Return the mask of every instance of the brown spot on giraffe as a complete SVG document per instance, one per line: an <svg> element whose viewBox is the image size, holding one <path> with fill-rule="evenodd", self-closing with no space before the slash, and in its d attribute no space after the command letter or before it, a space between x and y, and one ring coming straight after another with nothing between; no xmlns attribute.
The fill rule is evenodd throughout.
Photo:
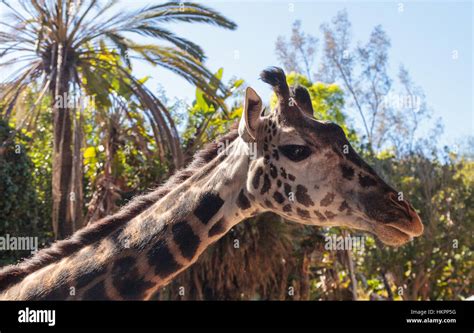
<svg viewBox="0 0 474 333"><path fill-rule="evenodd" d="M270 164L270 173L271 177L275 179L276 177L277 179L278 173L277 168L272 164Z"/></svg>
<svg viewBox="0 0 474 333"><path fill-rule="evenodd" d="M359 174L359 182L361 186L365 188L375 186L377 185L377 183L373 177L367 175L363 175Z"/></svg>
<svg viewBox="0 0 474 333"><path fill-rule="evenodd" d="M345 179L352 180L354 175L354 169L351 167L345 164L341 164L340 166L341 168L342 174Z"/></svg>
<svg viewBox="0 0 474 333"><path fill-rule="evenodd" d="M322 214L319 211L315 210L314 210L315 215L318 217L319 221L324 222L328 219Z"/></svg>
<svg viewBox="0 0 474 333"><path fill-rule="evenodd" d="M271 187L271 183L270 178L267 173L264 176L264 180L263 185L261 189L260 194L264 194L268 192L269 191Z"/></svg>
<svg viewBox="0 0 474 333"><path fill-rule="evenodd" d="M222 218L214 224L209 231L208 234L209 237L213 237L217 235L219 235L225 232L225 228L224 225L225 221L224 218Z"/></svg>
<svg viewBox="0 0 474 333"><path fill-rule="evenodd" d="M172 227L173 239L178 246L183 256L184 257L190 260L194 257L201 241L199 237L195 234L188 222L184 221L176 222Z"/></svg>
<svg viewBox="0 0 474 333"><path fill-rule="evenodd" d="M335 197L335 194L331 192L328 192L324 198L320 201L320 205L324 207L326 207L330 205L333 201Z"/></svg>
<svg viewBox="0 0 474 333"><path fill-rule="evenodd" d="M202 197L197 206L194 213L199 219L203 224L207 224L212 217L217 213L224 203L224 201L220 198L218 194L212 193L205 193Z"/></svg>
<svg viewBox="0 0 474 333"><path fill-rule="evenodd" d="M299 216L305 219L311 218L310 217L310 215L308 210L297 208L296 211Z"/></svg>
<svg viewBox="0 0 474 333"><path fill-rule="evenodd" d="M332 219L334 219L337 215L334 213L330 211L325 211L324 213L327 218L331 220Z"/></svg>
<svg viewBox="0 0 474 333"><path fill-rule="evenodd" d="M284 197L280 192L276 191L275 190L273 197L275 201L279 204L283 204L285 202L285 198Z"/></svg>
<svg viewBox="0 0 474 333"><path fill-rule="evenodd" d="M81 274L76 280L76 288L80 289L91 283L93 280L103 275L107 271L107 267L93 267L86 272L81 272Z"/></svg>
<svg viewBox="0 0 474 333"><path fill-rule="evenodd" d="M277 161L279 160L279 154L277 149L273 149L272 153L272 157Z"/></svg>
<svg viewBox="0 0 474 333"><path fill-rule="evenodd" d="M273 209L275 208L273 204L267 199L264 201L264 205L268 208Z"/></svg>
<svg viewBox="0 0 474 333"><path fill-rule="evenodd" d="M240 209L245 210L250 208L251 206L250 202L246 195L244 194L244 190L242 189L239 193L237 200L237 205Z"/></svg>
<svg viewBox="0 0 474 333"><path fill-rule="evenodd" d="M136 258L130 257L125 257L114 261L111 273L112 275L112 282L114 287L121 296L125 299L139 300L144 298L144 295L147 290L153 287L155 283L146 280L141 277L136 266Z"/></svg>
<svg viewBox="0 0 474 333"><path fill-rule="evenodd" d="M298 186L297 184L295 196L297 201L307 207L309 207L314 205L314 202L310 199L312 198L308 195L308 191L307 188L302 185L299 184Z"/></svg>
<svg viewBox="0 0 474 333"><path fill-rule="evenodd" d="M342 212L346 210L347 210L347 214L350 214L351 213L351 209L349 205L347 203L345 199L341 204L338 209L341 213Z"/></svg>
<svg viewBox="0 0 474 333"><path fill-rule="evenodd" d="M260 179L264 172L262 167L258 167L255 173L254 174L252 181L252 184L255 189L259 189Z"/></svg>
<svg viewBox="0 0 474 333"><path fill-rule="evenodd" d="M284 183L284 190L285 194L289 199L292 191L291 185L290 185L286 183Z"/></svg>
<svg viewBox="0 0 474 333"><path fill-rule="evenodd" d="M165 278L172 274L181 269L182 265L177 262L172 254L166 244L161 240L158 244L151 249L147 254L148 261L149 265L155 267L154 272L157 275L162 278Z"/></svg>
<svg viewBox="0 0 474 333"><path fill-rule="evenodd" d="M87 290L85 292L83 296L84 301L85 300L105 300L109 299L109 296L108 296L105 288L104 281L99 281L101 282L98 282Z"/></svg>

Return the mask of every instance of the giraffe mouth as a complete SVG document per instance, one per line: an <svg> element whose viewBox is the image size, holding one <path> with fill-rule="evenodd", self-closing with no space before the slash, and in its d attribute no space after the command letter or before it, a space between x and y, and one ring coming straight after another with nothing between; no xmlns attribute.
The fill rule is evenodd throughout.
<svg viewBox="0 0 474 333"><path fill-rule="evenodd" d="M419 216L415 213L410 220L401 220L396 222L385 224L380 223L375 226L374 231L378 238L384 243L391 246L400 246L410 241L415 237L421 236L423 233L423 225Z"/></svg>
<svg viewBox="0 0 474 333"><path fill-rule="evenodd" d="M370 231L378 237L382 243L391 246L400 246L410 241L415 237L422 236L424 228L421 219L414 209L405 201L401 202L394 200L393 195L390 195L389 199L393 205L389 207L388 212L380 212L380 210L372 210L363 218L370 227Z"/></svg>
<svg viewBox="0 0 474 333"><path fill-rule="evenodd" d="M400 246L405 244L413 239L413 236L410 235L393 226L386 225L375 229L375 234L379 239L383 243L390 246Z"/></svg>

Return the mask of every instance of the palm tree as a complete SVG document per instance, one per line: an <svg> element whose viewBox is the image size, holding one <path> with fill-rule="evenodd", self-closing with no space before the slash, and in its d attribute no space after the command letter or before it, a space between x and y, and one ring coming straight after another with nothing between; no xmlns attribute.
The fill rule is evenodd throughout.
<svg viewBox="0 0 474 333"><path fill-rule="evenodd" d="M141 60L169 69L201 89L207 97L226 110L220 94L225 95L226 88L203 64L204 57L203 50L193 42L178 36L161 26L165 23L174 22L204 23L235 30L236 25L218 13L204 6L192 3L176 2L148 6L136 11L113 10L116 1L110 1L104 5L95 0L86 1L74 0L32 0L14 6L2 0L9 13L9 20L0 22L0 56L3 60L0 67L8 66L15 69L12 75L4 81L4 88L0 95L6 106L0 112L4 119L9 119L16 104L27 87L39 87L39 102L45 95L50 95L53 115L53 173L52 178L53 200L52 221L56 238L63 238L74 231L73 205L70 199L71 190L77 181L72 180L73 174L80 176L80 172L74 172L74 124L79 123L75 121L74 107L69 104L70 96L85 95L99 97L100 102L105 103L115 97L110 92L114 90L108 76L130 91L150 116L149 120L158 145L172 158L175 167L180 167L183 162L177 131L171 116L163 104L132 73L131 59ZM134 42L133 35L165 41L168 46ZM19 126L24 126L32 121L34 112L30 112Z"/></svg>

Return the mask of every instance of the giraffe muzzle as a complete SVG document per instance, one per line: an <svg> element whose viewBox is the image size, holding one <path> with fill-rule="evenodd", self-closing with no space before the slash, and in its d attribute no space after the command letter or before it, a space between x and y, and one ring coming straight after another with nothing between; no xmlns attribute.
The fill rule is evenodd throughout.
<svg viewBox="0 0 474 333"><path fill-rule="evenodd" d="M386 225L396 229L412 237L417 237L422 235L424 228L421 219L414 209L407 201L403 200L398 200L394 193L390 193L389 197L391 201L407 218L400 219L395 222L389 223Z"/></svg>
<svg viewBox="0 0 474 333"><path fill-rule="evenodd" d="M405 219L395 222L387 224L387 226L394 228L412 237L417 237L423 235L424 227L420 218L416 212L412 211L410 213L410 219Z"/></svg>
<svg viewBox="0 0 474 333"><path fill-rule="evenodd" d="M371 214L373 219L378 222L373 225L375 234L384 243L390 246L400 246L410 241L415 237L422 236L424 228L420 217L409 203L404 200L398 200L396 193L389 193L385 200L388 200L390 208L385 208L391 210L390 214L384 214L378 215L379 209L375 213Z"/></svg>

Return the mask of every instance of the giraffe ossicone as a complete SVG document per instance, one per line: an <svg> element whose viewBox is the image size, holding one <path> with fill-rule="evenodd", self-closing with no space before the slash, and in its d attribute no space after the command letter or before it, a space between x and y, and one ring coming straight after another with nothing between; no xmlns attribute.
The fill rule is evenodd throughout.
<svg viewBox="0 0 474 333"><path fill-rule="evenodd" d="M332 123L319 121L315 118L309 93L304 87L289 88L283 71L275 66L262 72L261 79L271 85L278 99L277 105L271 112L265 113L262 100L251 87L246 90L243 113L238 127L219 141L205 148L188 168L178 173L163 187L150 194L138 198L115 215L77 232L71 239L62 241L15 266L9 266L0 271L0 299L149 299L154 293L195 262L201 253L211 244L227 233L233 226L247 218L266 211L271 211L291 221L308 225L330 227L341 226L372 233L385 244L398 246L423 233L423 224L412 206L380 178L372 168L363 161L350 145L341 127Z"/></svg>

